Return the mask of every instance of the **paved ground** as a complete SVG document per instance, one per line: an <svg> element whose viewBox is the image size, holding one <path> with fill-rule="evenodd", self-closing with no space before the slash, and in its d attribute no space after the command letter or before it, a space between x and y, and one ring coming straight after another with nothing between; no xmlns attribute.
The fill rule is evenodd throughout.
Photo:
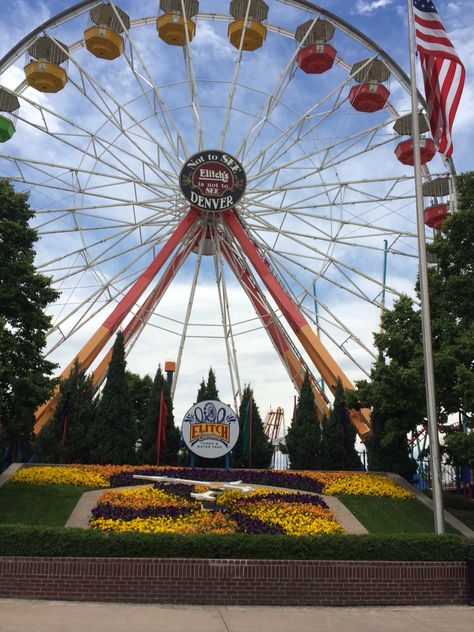
<svg viewBox="0 0 474 632"><path fill-rule="evenodd" d="M464 606L426 607L363 607L359 608L301 607L177 606L88 603L30 600L0 599L0 626L2 632L162 632L408 632L474 632L474 607Z"/></svg>

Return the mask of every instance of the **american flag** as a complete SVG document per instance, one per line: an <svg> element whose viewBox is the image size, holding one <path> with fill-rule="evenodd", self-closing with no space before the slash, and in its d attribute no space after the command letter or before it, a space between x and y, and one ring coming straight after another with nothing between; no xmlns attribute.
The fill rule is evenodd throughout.
<svg viewBox="0 0 474 632"><path fill-rule="evenodd" d="M439 152L446 156L451 156L453 149L451 134L452 127L463 89L465 77L465 70L439 18L432 0L413 0L417 51L419 52L424 81L431 131Z"/></svg>

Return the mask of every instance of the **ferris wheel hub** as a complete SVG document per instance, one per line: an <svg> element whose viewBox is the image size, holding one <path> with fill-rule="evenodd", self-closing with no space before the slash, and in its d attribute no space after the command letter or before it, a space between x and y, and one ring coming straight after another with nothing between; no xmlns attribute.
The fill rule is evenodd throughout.
<svg viewBox="0 0 474 632"><path fill-rule="evenodd" d="M239 161L228 153L212 149L199 152L190 157L182 168L179 179L181 191L188 202L194 207L202 211L219 212L234 207L241 198L244 193L246 185L246 176L243 168Z"/></svg>

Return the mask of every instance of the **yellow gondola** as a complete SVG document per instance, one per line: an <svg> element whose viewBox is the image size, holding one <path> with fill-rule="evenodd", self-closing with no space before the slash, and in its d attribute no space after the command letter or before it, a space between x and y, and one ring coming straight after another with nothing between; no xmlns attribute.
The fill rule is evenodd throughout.
<svg viewBox="0 0 474 632"><path fill-rule="evenodd" d="M184 46L187 41L191 42L194 37L196 29L196 25L192 18L199 12L199 4L197 0L164 0L160 0L160 8L163 13L157 18L156 27L159 37L169 45L180 46ZM184 13L182 11L184 5Z"/></svg>
<svg viewBox="0 0 474 632"><path fill-rule="evenodd" d="M229 42L239 50L242 42L242 50L251 51L255 50L261 47L266 37L267 29L263 22L267 19L268 13L268 5L262 0L250 0L250 6L247 0L233 0L230 4L230 14L234 17L234 21L229 24L228 31Z"/></svg>
<svg viewBox="0 0 474 632"><path fill-rule="evenodd" d="M87 50L97 57L109 60L115 59L122 54L124 46L124 41L121 33L130 27L130 20L128 15L117 6L113 7L108 4L102 4L91 9L90 16L93 25L86 29L84 33L84 39Z"/></svg>
<svg viewBox="0 0 474 632"><path fill-rule="evenodd" d="M67 76L66 71L61 65L68 61L68 57L67 46L64 44L45 35L37 39L28 49L27 54L29 61L24 68L27 84L39 91L47 93L55 93L64 88L67 82Z"/></svg>

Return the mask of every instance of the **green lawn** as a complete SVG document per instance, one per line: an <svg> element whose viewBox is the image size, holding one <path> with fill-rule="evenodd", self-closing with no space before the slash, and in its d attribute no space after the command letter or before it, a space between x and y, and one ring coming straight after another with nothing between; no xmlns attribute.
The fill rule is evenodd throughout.
<svg viewBox="0 0 474 632"><path fill-rule="evenodd" d="M68 518L80 497L86 491L90 491L90 488L73 486L14 484L7 483L0 488L0 523L46 526L64 526Z"/></svg>
<svg viewBox="0 0 474 632"><path fill-rule="evenodd" d="M0 490L0 523L59 527L64 526L71 512L82 494L91 488L72 486L13 484L7 483ZM400 500L388 498L365 496L341 495L337 496L372 534L390 534L401 533L410 534L433 533L434 529L432 512L417 500ZM474 529L474 512L465 507L449 507L449 510L467 525ZM457 532L447 524L447 531L451 533Z"/></svg>
<svg viewBox="0 0 474 632"><path fill-rule="evenodd" d="M400 533L408 534L434 533L434 523L433 512L427 507L417 500L404 500L380 497L366 496L338 495L338 497L345 505L371 533L388 534ZM446 525L446 532L451 533L458 533L450 525Z"/></svg>

